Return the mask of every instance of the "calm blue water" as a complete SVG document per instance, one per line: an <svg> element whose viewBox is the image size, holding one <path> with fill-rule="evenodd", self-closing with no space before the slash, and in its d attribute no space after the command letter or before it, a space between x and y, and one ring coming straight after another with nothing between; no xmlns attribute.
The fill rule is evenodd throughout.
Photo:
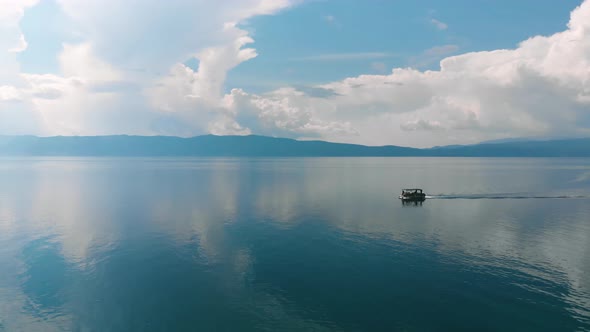
<svg viewBox="0 0 590 332"><path fill-rule="evenodd" d="M213 159L0 158L0 331L459 331L590 331L590 159L375 158ZM420 205L404 205L396 198L403 187L423 187L432 197Z"/></svg>

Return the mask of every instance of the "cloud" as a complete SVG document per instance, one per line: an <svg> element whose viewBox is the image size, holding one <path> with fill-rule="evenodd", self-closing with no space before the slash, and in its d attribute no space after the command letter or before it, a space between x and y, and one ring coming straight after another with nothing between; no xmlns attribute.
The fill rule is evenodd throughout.
<svg viewBox="0 0 590 332"><path fill-rule="evenodd" d="M94 53L93 46L89 43L83 43L79 44L63 44L63 50L58 57L62 72L65 77L77 77L84 79L95 81L114 81L122 79L123 74L111 65L98 58Z"/></svg>
<svg viewBox="0 0 590 332"><path fill-rule="evenodd" d="M0 102L3 101L17 101L21 99L20 92L18 89L12 86L0 86Z"/></svg>
<svg viewBox="0 0 590 332"><path fill-rule="evenodd" d="M210 132L218 134L249 134L249 130L243 128L231 119L236 114L224 106L226 102L223 95L223 87L227 72L242 62L253 58L257 55L254 49L243 47L253 41L244 31L240 31L231 43L222 46L206 48L197 55L199 62L198 70L196 71L182 64L176 64L168 76L158 80L156 84L146 89L145 94L153 109L173 115L180 121L189 125L192 130L179 134L192 135ZM236 29L233 25L229 29Z"/></svg>
<svg viewBox="0 0 590 332"><path fill-rule="evenodd" d="M321 137L327 134L339 136L344 135L356 135L357 133L348 122L338 121L328 121L318 118L314 108L322 103L323 98L315 98L293 88L282 88L267 94L261 95L249 94L239 89L235 89L227 96L228 106L236 115L236 120L249 128L255 133L273 136L292 137Z"/></svg>
<svg viewBox="0 0 590 332"><path fill-rule="evenodd" d="M334 91L327 89L319 87L309 86L300 85L296 85L292 87L298 91L302 92L308 96L322 98L324 98L337 95Z"/></svg>
<svg viewBox="0 0 590 332"><path fill-rule="evenodd" d="M435 46L426 50L421 54L415 57L411 57L409 61L413 67L421 68L426 67L440 60L445 57L457 52L459 49L458 45L450 44L445 45Z"/></svg>
<svg viewBox="0 0 590 332"><path fill-rule="evenodd" d="M450 44L446 44L448 45L436 46L429 49L424 52L424 55L429 56L441 56L450 54L456 52L460 48L456 45Z"/></svg>
<svg viewBox="0 0 590 332"><path fill-rule="evenodd" d="M439 130L443 129L443 128L439 122L421 119L417 119L417 120L410 121L400 124L400 128L405 131L430 130Z"/></svg>
<svg viewBox="0 0 590 332"><path fill-rule="evenodd" d="M232 43L235 38L240 38L244 31L236 28L236 24L254 16L271 14L290 5L292 1L284 0L234 0L212 1L203 0L189 1L178 0L167 2L152 0L105 1L101 0L58 0L65 13L73 20L78 33L92 42L97 56L112 64L117 64L123 68L130 67L148 68L155 72L167 72L172 64L185 61L205 48Z"/></svg>
<svg viewBox="0 0 590 332"><path fill-rule="evenodd" d="M336 22L336 18L332 15L327 15L322 18L328 23L331 24L335 24Z"/></svg>
<svg viewBox="0 0 590 332"><path fill-rule="evenodd" d="M60 74L48 75L19 72L16 59L10 52L23 47L23 43L2 44L4 52L0 51L0 64L3 69L16 68L12 71L0 71L0 78L4 75L0 104L0 121L7 122L6 116L13 116L13 106L6 102L20 99L27 110L26 115L39 129L34 134L149 134L193 135L207 132L211 122L218 122L220 118L227 118L227 110L221 107L226 74L232 67L257 56L255 49L243 47L253 41L246 31L239 28L238 24L254 16L272 14L291 5L297 1L279 0L228 0L213 2L203 0L162 2L155 0L106 1L90 0L82 2L75 0L57 0L58 5L69 20L68 24L77 41L64 43L58 58ZM0 10L1 18L10 17L12 39L21 36L18 24L26 8L35 5L36 1L11 2ZM196 72L181 64L191 58L196 58L199 63ZM9 56L12 61L2 61L2 56Z"/></svg>
<svg viewBox="0 0 590 332"><path fill-rule="evenodd" d="M432 18L430 21L431 24L435 26L438 30L446 30L448 29L448 25L445 23L439 20Z"/></svg>
<svg viewBox="0 0 590 332"><path fill-rule="evenodd" d="M335 16L331 15L325 15L324 17L323 15L323 20L329 25L336 28L342 28L342 24L340 22Z"/></svg>
<svg viewBox="0 0 590 332"><path fill-rule="evenodd" d="M21 34L18 41L16 45L8 50L9 53L18 53L24 51L28 46L28 44L25 39L23 34Z"/></svg>

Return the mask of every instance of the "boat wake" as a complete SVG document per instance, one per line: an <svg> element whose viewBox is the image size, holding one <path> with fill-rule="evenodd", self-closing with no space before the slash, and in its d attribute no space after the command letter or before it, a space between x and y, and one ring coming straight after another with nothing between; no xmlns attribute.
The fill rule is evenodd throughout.
<svg viewBox="0 0 590 332"><path fill-rule="evenodd" d="M590 196L586 195L535 195L531 194L509 193L503 193L499 194L491 193L489 194L447 194L427 195L426 198L429 199L589 199Z"/></svg>

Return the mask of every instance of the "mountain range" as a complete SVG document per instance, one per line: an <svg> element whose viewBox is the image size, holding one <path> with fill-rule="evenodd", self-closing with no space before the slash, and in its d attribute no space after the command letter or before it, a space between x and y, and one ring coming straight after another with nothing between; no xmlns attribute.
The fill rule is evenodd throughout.
<svg viewBox="0 0 590 332"><path fill-rule="evenodd" d="M500 142L484 142L479 144L442 146L431 148L416 148L396 146L369 146L321 141L300 141L292 139L252 135L248 136L224 136L206 135L187 138L168 136L136 136L118 135L116 136L61 136L47 137L25 136L0 136L0 156L216 156L239 157L367 157L409 156L458 157L590 157L590 138L543 140L512 140Z"/></svg>

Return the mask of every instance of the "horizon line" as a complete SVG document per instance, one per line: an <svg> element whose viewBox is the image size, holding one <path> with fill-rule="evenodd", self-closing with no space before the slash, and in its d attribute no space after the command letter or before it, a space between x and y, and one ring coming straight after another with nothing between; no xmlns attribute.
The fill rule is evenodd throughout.
<svg viewBox="0 0 590 332"><path fill-rule="evenodd" d="M490 140L467 144L459 144L439 145L427 147L416 147L390 144L380 145L370 145L354 143L339 142L317 139L299 139L287 137L270 136L257 134L239 135L220 135L209 133L206 134L191 136L157 135L116 134L98 135L58 135L44 136L28 134L10 135L0 134L0 137L20 137L49 138L71 137L72 138L127 137L150 138L156 137L165 138L190 139L209 136L218 137L260 137L274 139L290 140L300 142L321 142L335 144L339 144L368 147L396 147L420 150L434 149L448 147L460 147L480 145L506 144L515 143L540 142L557 141L590 139L590 137L555 137L551 138L537 137L528 137L524 138L518 137L512 137ZM510 140L504 142L501 140Z"/></svg>

